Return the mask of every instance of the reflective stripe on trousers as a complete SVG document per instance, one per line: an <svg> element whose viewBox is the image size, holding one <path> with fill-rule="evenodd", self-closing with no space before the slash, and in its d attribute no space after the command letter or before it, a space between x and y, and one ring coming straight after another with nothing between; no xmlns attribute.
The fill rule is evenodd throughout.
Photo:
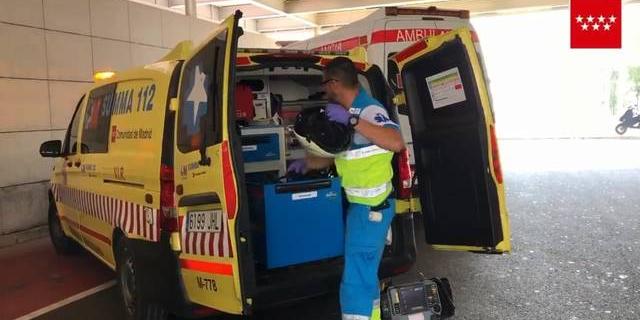
<svg viewBox="0 0 640 320"><path fill-rule="evenodd" d="M378 299L374 301L373 306L371 317L359 315L349 314L343 314L342 316L342 320L381 320L381 317L380 300Z"/></svg>
<svg viewBox="0 0 640 320"><path fill-rule="evenodd" d="M366 316L357 315L349 314L343 314L342 316L342 320L370 320L370 317Z"/></svg>

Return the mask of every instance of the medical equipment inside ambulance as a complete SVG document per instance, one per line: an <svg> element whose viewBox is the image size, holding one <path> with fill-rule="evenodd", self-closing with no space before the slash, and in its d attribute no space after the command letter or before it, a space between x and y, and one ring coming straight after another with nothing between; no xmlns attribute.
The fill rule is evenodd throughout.
<svg viewBox="0 0 640 320"><path fill-rule="evenodd" d="M303 136L293 133L296 122L305 126L310 126L309 121L321 125L321 121L316 121L327 101L323 99L321 84L321 71L298 68L276 68L238 72L236 87L236 119L240 128L246 187L248 192L254 257L257 270L277 270L281 268L303 265L307 263L338 258L344 254L344 203L339 178L330 170L300 175L287 174L286 169L289 162L306 157L306 139L314 130L304 132L305 142L298 141ZM350 136L346 127L341 132L346 134L342 143L345 150L350 143Z"/></svg>
<svg viewBox="0 0 640 320"><path fill-rule="evenodd" d="M351 145L353 133L353 129L345 125L328 120L324 108L318 107L301 111L298 115L293 129L293 133L297 141L304 146L306 151L316 156L328 158L332 158L337 154L346 150Z"/></svg>

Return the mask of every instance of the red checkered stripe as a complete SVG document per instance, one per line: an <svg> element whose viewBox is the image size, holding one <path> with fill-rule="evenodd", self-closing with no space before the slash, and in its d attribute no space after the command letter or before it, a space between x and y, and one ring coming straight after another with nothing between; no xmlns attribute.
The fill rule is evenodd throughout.
<svg viewBox="0 0 640 320"><path fill-rule="evenodd" d="M134 235L155 242L159 240L159 231L158 218L159 210L131 202L125 201L111 197L71 188L58 184L52 184L52 191L55 201L71 207L79 211L109 224L114 227L117 227L130 236Z"/></svg>
<svg viewBox="0 0 640 320"><path fill-rule="evenodd" d="M182 248L184 253L202 256L210 256L228 258L233 257L229 232L228 221L227 215L223 215L221 232L188 232L184 217L180 217L180 221L182 238Z"/></svg>

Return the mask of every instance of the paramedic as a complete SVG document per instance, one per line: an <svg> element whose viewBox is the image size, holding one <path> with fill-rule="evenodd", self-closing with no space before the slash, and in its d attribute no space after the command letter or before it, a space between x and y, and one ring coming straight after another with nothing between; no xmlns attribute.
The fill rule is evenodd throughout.
<svg viewBox="0 0 640 320"><path fill-rule="evenodd" d="M332 60L326 67L323 74L323 85L330 102L326 109L329 120L353 127L355 131L352 145L347 151L332 158L309 157L293 162L288 169L302 174L309 169L318 169L330 167L334 162L349 202L345 240L345 265L340 288L340 301L343 320L380 319L378 276L378 269L382 256L386 235L395 211L395 202L391 199L393 170L392 165L393 152L402 151L405 147L397 124L391 121L385 108L359 86L357 71L352 61L344 57L339 57Z"/></svg>

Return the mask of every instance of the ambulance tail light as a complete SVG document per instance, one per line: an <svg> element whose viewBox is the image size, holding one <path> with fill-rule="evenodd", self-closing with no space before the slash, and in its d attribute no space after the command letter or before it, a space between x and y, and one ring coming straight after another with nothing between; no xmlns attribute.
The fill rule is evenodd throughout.
<svg viewBox="0 0 640 320"><path fill-rule="evenodd" d="M407 148L399 153L398 160L398 170L399 180L400 184L398 192L398 199L407 199L411 197L412 191L412 175L410 165L409 156L409 152Z"/></svg>
<svg viewBox="0 0 640 320"><path fill-rule="evenodd" d="M175 208L174 195L175 188L174 177L174 172L173 168L167 165L163 164L160 171L160 180L161 184L160 189L160 204L161 208L160 221L160 227L163 231L172 232L178 232L178 225L177 212Z"/></svg>
<svg viewBox="0 0 640 320"><path fill-rule="evenodd" d="M490 135L492 158L493 167L497 182L502 185L503 181L503 177L501 168L501 164L500 160L497 140L494 127L493 125L490 125Z"/></svg>

